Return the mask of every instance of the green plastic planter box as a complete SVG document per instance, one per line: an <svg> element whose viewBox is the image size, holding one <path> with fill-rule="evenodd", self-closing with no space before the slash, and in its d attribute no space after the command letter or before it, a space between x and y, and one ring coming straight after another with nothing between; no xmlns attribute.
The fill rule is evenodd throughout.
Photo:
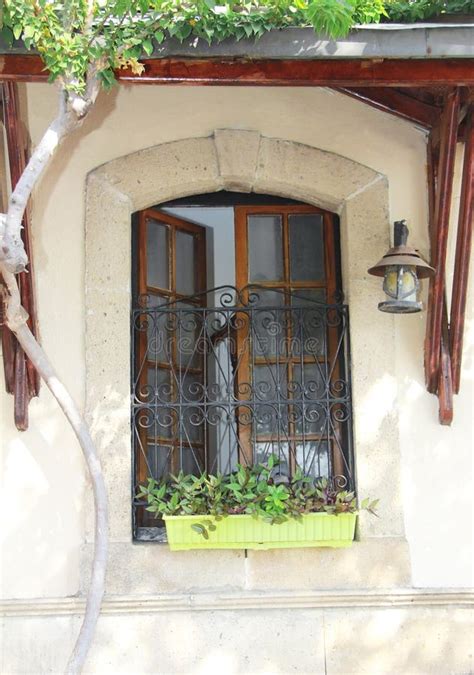
<svg viewBox="0 0 474 675"><path fill-rule="evenodd" d="M217 521L211 516L164 516L170 550L211 549L269 549L307 547L346 547L351 545L354 537L357 514L349 513L334 515L323 513L304 514L301 520L290 519L280 524L270 524L249 515L231 515ZM205 538L190 526L194 524L203 524L206 520L214 523L217 528L213 531L208 530L209 538Z"/></svg>

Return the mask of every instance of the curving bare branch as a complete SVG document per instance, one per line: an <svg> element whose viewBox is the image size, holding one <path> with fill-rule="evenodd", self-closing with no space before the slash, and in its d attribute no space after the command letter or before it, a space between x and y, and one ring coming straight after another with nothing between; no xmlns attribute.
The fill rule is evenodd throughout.
<svg viewBox="0 0 474 675"><path fill-rule="evenodd" d="M87 596L85 616L66 671L70 675L76 675L81 672L94 635L104 592L108 545L108 513L106 488L97 452L88 427L72 397L58 377L49 359L27 325L28 314L21 304L21 298L15 274L25 268L28 262L21 236L22 221L29 197L49 164L62 140L79 126L96 99L99 89L99 84L96 77L97 67L94 63L90 68L90 78L85 96L70 98L61 89L58 115L48 128L32 155L10 198L8 210L0 219L0 272L6 288L4 293L5 311L5 322L52 393L69 422L81 446L93 487L95 507L95 529L94 552L91 581Z"/></svg>

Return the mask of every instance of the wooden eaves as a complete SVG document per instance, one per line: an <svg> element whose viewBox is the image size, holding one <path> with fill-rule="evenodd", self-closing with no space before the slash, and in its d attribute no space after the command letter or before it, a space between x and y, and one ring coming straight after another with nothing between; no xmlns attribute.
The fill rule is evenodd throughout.
<svg viewBox="0 0 474 675"><path fill-rule="evenodd" d="M463 336L472 234L474 163L474 58L411 58L281 59L205 57L196 59L185 56L177 58L168 57L144 59L145 73L139 76L125 70L116 73L120 82L144 85L226 86L325 86L356 98L376 108L405 119L425 129L428 134L427 173L430 214L431 265L436 268L436 275L430 283L425 349L425 369L427 389L439 397L439 419L442 424L450 424L453 417L453 394L459 392ZM459 140L465 147L450 317L447 310L446 261L456 144ZM48 80L39 56L28 54L7 54L0 57L0 78L5 96L14 96L15 82L40 82ZM24 392L27 376L31 394L37 392L35 381L22 365L16 366L13 351L4 349L5 373L15 371L14 379L6 386L17 396L16 392ZM18 394L15 409L17 427L26 428L28 396ZM4 108L4 120L9 129L21 129L17 114L17 106ZM34 299L27 281L28 291L25 296L34 325ZM18 174L13 152L10 156L12 179ZM25 221L25 235L28 240L28 221ZM9 143L10 153L15 143Z"/></svg>

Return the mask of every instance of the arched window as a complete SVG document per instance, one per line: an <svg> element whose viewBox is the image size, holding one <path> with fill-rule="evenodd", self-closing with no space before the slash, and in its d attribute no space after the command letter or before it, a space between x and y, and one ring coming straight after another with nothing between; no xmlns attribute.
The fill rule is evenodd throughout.
<svg viewBox="0 0 474 675"><path fill-rule="evenodd" d="M134 372L132 398L135 486L151 475L158 478L170 472L229 472L238 463L264 462L271 453L279 458L277 471L283 476L292 474L298 466L308 475L347 481L353 487L347 307L343 304L339 254L339 223L336 215L308 205L265 196L218 193L164 205L138 213L134 223L134 306L132 319ZM158 523L135 503L135 530L138 537Z"/></svg>

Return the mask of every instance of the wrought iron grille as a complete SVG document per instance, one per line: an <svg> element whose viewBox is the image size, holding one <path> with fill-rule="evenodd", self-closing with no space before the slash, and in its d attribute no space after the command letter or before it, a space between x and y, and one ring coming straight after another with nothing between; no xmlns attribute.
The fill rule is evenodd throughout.
<svg viewBox="0 0 474 675"><path fill-rule="evenodd" d="M252 286L239 291L233 287L221 287L159 306L157 297L147 296L132 313L134 379L132 395L132 415L135 456L135 484L141 483L149 475L158 478L169 472L230 472L237 463L263 462L271 453L279 457L278 473L289 475L299 466L306 474L316 477L344 476L349 487L354 488L351 425L351 386L348 367L349 357L348 307L342 304L330 305L318 302L303 289L290 293L275 289Z"/></svg>

